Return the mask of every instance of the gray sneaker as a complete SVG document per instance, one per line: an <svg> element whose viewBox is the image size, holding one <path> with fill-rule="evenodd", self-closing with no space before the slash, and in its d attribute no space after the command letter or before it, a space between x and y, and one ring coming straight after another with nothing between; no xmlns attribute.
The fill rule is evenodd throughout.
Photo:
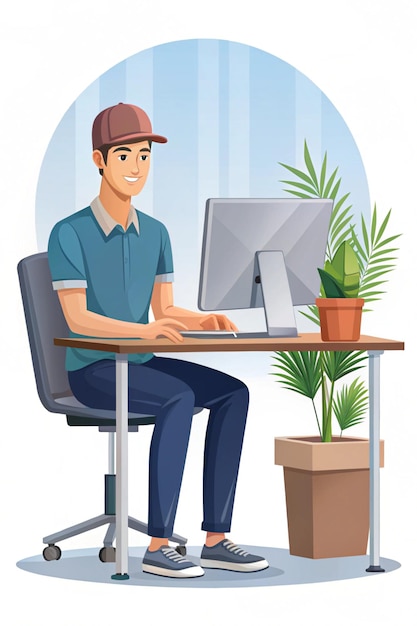
<svg viewBox="0 0 417 626"><path fill-rule="evenodd" d="M225 539L212 547L208 547L204 545L201 555L200 563L203 568L214 568L242 572L253 572L262 570L269 567L268 562L262 557L250 554L229 540Z"/></svg>
<svg viewBox="0 0 417 626"><path fill-rule="evenodd" d="M204 575L203 569L179 554L176 550L168 546L164 546L156 551L151 551L147 549L143 558L142 565L143 572L151 573L162 576L178 578L187 578L196 577Z"/></svg>

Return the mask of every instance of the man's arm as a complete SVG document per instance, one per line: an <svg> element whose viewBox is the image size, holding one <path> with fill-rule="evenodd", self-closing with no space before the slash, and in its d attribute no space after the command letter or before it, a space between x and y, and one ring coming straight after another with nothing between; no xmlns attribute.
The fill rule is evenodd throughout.
<svg viewBox="0 0 417 626"><path fill-rule="evenodd" d="M175 320L185 326L190 330L227 330L238 331L237 327L225 315L213 314L201 314L174 306L172 282L156 282L154 286L151 302L152 309L156 320L162 321L167 318Z"/></svg>
<svg viewBox="0 0 417 626"><path fill-rule="evenodd" d="M86 290L82 288L74 288L72 289L62 289L57 292L64 316L69 327L74 333L90 336L108 338L134 338L153 339L159 336L165 336L175 343L180 343L184 339L176 329L187 329L186 325L179 320L164 318L148 324L139 324L106 317L88 310L86 302Z"/></svg>

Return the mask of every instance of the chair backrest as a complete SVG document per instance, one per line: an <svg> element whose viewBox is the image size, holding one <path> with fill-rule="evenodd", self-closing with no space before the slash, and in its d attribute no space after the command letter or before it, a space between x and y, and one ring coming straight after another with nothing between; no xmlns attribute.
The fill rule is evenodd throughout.
<svg viewBox="0 0 417 626"><path fill-rule="evenodd" d="M68 336L69 331L56 293L53 289L47 254L43 252L28 257L20 261L18 265L18 273L31 353L39 397L47 410L57 413L56 398L71 395L65 364L65 348L55 346L53 342L54 338Z"/></svg>

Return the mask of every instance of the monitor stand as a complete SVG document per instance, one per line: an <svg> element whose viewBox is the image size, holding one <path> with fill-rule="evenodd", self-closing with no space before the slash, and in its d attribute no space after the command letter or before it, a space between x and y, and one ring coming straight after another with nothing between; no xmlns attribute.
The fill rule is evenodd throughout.
<svg viewBox="0 0 417 626"><path fill-rule="evenodd" d="M268 337L296 337L298 334L294 311L285 262L283 252L278 250L256 251L256 260L259 271L259 276L255 280L260 283L262 293Z"/></svg>

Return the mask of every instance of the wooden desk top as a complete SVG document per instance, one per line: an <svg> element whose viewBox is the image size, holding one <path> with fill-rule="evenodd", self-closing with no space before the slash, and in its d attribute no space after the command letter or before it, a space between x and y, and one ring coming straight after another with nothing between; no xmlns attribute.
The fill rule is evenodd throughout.
<svg viewBox="0 0 417 626"><path fill-rule="evenodd" d="M308 333L290 338L255 338L248 339L230 338L208 339L184 338L183 342L177 344L164 337L152 340L138 339L71 338L56 338L53 344L61 346L106 351L122 354L152 352L162 353L167 352L221 352L270 351L336 351L369 350L381 351L390 350L404 350L404 342L400 341L363 335L356 341L323 342L319 333Z"/></svg>

